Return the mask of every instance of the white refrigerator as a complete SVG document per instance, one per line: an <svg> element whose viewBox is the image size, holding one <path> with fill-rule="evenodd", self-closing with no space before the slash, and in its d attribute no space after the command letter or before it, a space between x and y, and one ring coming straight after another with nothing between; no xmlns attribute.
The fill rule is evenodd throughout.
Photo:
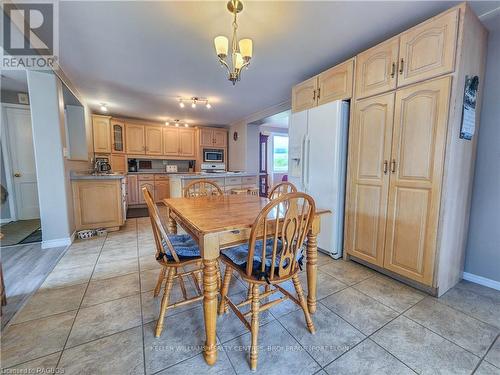
<svg viewBox="0 0 500 375"><path fill-rule="evenodd" d="M330 210L331 214L321 215L321 227L318 239L318 248L336 258L342 257L346 169L349 109L349 103L342 101L334 101L317 107L292 114L289 127L289 179L299 190L305 192L313 197L317 207Z"/></svg>

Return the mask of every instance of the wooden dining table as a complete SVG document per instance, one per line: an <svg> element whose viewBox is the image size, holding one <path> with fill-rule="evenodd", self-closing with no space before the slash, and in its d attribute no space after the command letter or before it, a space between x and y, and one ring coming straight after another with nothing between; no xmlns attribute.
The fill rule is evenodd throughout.
<svg viewBox="0 0 500 375"><path fill-rule="evenodd" d="M269 199L251 195L226 195L192 198L172 198L162 200L167 208L167 225L169 233L177 233L177 223L199 243L203 266L203 300L204 318L206 338L204 350L204 358L209 365L214 365L217 359L216 334L217 306L217 263L221 249L247 242L249 238L252 225L259 214L269 201ZM307 236L306 265L308 293L307 302L310 313L314 313L316 308L317 252L317 236L320 230L320 215L330 212L328 210L316 209L312 224Z"/></svg>

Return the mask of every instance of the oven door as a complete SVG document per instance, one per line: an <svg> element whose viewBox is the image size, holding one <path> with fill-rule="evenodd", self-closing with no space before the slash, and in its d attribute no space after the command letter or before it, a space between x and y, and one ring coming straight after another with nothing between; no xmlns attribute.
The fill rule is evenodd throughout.
<svg viewBox="0 0 500 375"><path fill-rule="evenodd" d="M203 161L206 162L223 162L224 160L224 152L223 150L211 149L204 149L204 157Z"/></svg>

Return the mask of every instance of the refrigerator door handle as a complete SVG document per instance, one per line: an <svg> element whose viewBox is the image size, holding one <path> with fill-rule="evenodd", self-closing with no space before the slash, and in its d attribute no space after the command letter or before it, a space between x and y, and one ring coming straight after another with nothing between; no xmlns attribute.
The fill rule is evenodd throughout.
<svg viewBox="0 0 500 375"><path fill-rule="evenodd" d="M305 153L304 167L305 171L304 176L304 184L306 192L309 188L309 180L310 168L309 163L310 143L310 139L308 135L306 135L305 140L305 148L304 155Z"/></svg>
<svg viewBox="0 0 500 375"><path fill-rule="evenodd" d="M300 181L302 186L305 187L305 178L304 180L305 172L305 149L306 139L306 135L304 135L302 139L301 152L301 179Z"/></svg>

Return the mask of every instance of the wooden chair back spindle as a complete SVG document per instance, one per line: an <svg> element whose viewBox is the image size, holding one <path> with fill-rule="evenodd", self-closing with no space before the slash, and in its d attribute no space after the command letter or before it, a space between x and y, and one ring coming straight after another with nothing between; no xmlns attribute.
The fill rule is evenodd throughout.
<svg viewBox="0 0 500 375"><path fill-rule="evenodd" d="M279 198L281 195L290 193L297 192L297 188L292 183L285 181L287 182L283 182L279 183L273 187L269 193L269 199L273 200L274 199Z"/></svg>
<svg viewBox="0 0 500 375"><path fill-rule="evenodd" d="M203 196L211 196L224 195L224 193L217 183L206 180L196 180L189 183L184 187L183 192L183 197L188 198L198 197Z"/></svg>

